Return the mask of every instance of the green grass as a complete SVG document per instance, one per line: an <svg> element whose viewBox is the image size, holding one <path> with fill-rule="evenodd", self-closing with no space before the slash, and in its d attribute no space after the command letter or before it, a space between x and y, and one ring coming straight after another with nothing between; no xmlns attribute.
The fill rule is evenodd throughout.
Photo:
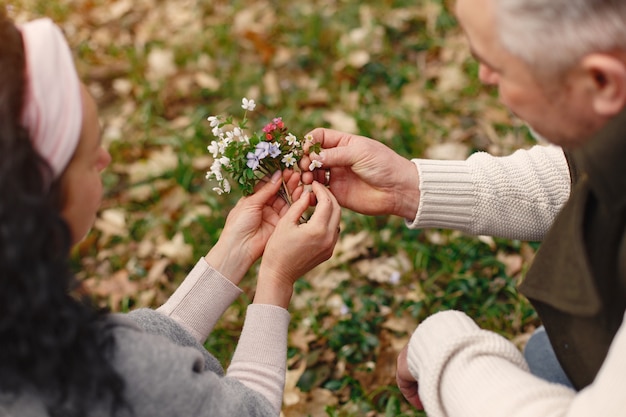
<svg viewBox="0 0 626 417"><path fill-rule="evenodd" d="M105 143L115 160L103 177L107 191L103 209L121 209L124 233L107 234L107 227L97 226L75 252L74 261L80 277L96 289L97 298L115 310L125 311L140 306L158 306L170 295L197 259L217 241L226 215L239 195L216 196L204 178L211 135L206 116L213 114L236 114L242 96L253 97L259 103L250 125L261 127L265 119L281 115L289 128L300 136L316 126L330 126L329 111L341 111L355 123L359 133L380 140L407 157L423 157L433 145L449 141L461 142L469 151L490 150L504 153L530 144L525 128L498 105L494 91L484 89L477 80L477 69L446 2L437 0L407 1L231 1L188 0L179 4L160 1L138 2L117 15L111 15L124 1L86 0L16 1L13 12L19 19L48 15L64 27L76 54L79 71L100 104ZM400 218L362 216L344 211L340 246L362 232L368 236L344 262L329 262L322 276L334 285L321 285L317 276L307 276L297 283L292 312L289 364L292 371L305 361L307 366L296 388L301 392L300 403L285 408L285 416L423 416L405 403L395 386L392 370L371 365L392 362L401 344L420 321L437 310L462 309L482 326L514 339L538 323L530 304L514 290L536 245L496 238L491 246L476 238L449 231L416 231L407 229ZM205 345L227 366L237 341L247 305L254 294L254 268L241 284L245 293L221 320ZM367 278L367 267L389 260L404 265L397 284ZM150 57L161 49L172 53L175 71L156 80L150 79ZM159 252L159 247L179 233L192 248L189 255L179 258ZM523 267L509 275L503 258L523 254ZM126 290L108 284L110 275L121 270L128 273ZM335 399L324 406L315 404L307 394L322 389ZM351 53L367 51L370 59L361 66L351 63ZM514 139L501 142L489 136L486 127ZM118 298L108 297L106 289L120 293ZM447 68L461 69L455 79ZM208 75L211 83L197 82Z"/></svg>

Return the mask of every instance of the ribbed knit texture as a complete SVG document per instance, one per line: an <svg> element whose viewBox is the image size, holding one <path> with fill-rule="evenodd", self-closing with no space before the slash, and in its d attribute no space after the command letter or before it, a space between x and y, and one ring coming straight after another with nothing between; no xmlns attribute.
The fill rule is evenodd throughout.
<svg viewBox="0 0 626 417"><path fill-rule="evenodd" d="M225 311L242 292L239 288L208 265L204 258L201 258L186 278L168 300L156 310L170 317L186 328L200 343L204 343L217 321Z"/></svg>
<svg viewBox="0 0 626 417"><path fill-rule="evenodd" d="M245 385L264 395L276 410L281 410L286 370L288 328L290 320L290 316L287 310L277 306L258 304L250 304L247 309L246 318L240 339L227 372L227 376L237 379ZM283 375L282 381L278 381L275 375Z"/></svg>
<svg viewBox="0 0 626 417"><path fill-rule="evenodd" d="M521 150L504 157L497 157L481 152L474 154L464 161L442 161L419 159L413 160L418 169L420 180L420 204L414 221L406 224L412 228L454 228L473 235L487 235L524 240L541 240L569 196L571 183L568 165L562 150L558 147L537 145L529 150Z"/></svg>
<svg viewBox="0 0 626 417"><path fill-rule="evenodd" d="M562 385L548 382L530 374L523 358L517 347L496 333L480 329L467 315L458 311L446 311L432 315L418 326L411 338L407 357L410 371L418 380L420 398L425 406L429 417L533 417L556 416L580 417L597 416L610 417L625 416L626 398L622 393L626 378L626 329L623 324L616 336L603 366L592 384L579 393Z"/></svg>

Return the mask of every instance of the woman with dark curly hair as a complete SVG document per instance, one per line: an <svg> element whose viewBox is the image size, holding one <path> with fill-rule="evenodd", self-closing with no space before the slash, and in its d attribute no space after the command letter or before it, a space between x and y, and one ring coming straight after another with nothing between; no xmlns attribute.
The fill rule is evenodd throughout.
<svg viewBox="0 0 626 417"><path fill-rule="evenodd" d="M76 283L69 262L69 251L91 228L102 196L101 171L110 163L110 155L101 146L96 104L79 80L70 51L61 31L47 18L16 26L0 7L0 213L0 416L258 416L279 415L285 378L288 313L287 309L296 278L330 257L337 238L340 209L333 195L317 182L312 185L319 205L308 223L300 225L298 221L310 198L301 198L288 208L276 194L281 183L278 172L253 195L241 199L230 213L219 241L197 264L173 296L157 310L141 309L122 316L97 309L87 299L79 299L70 292ZM258 274L256 295L248 310L239 343L227 373L202 345L220 316L241 291L236 285L265 250ZM299 175L285 171L284 178L296 195L306 191L297 188Z"/></svg>

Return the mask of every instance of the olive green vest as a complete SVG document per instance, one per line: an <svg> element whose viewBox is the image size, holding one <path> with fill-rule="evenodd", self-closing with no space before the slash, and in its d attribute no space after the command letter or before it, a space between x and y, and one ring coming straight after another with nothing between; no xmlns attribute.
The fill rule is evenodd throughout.
<svg viewBox="0 0 626 417"><path fill-rule="evenodd" d="M626 111L609 122L606 127L583 146L567 154L573 181L571 196L543 241L530 269L519 290L533 303L544 325L561 365L577 389L582 389L593 381L603 362L613 339L622 322L626 307Z"/></svg>

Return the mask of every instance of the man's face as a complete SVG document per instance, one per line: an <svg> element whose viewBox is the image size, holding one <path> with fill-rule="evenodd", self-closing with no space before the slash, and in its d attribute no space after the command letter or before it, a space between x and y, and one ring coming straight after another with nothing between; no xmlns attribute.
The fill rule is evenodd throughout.
<svg viewBox="0 0 626 417"><path fill-rule="evenodd" d="M508 52L501 44L497 36L494 0L457 0L456 11L458 19L466 34L473 54L479 62L479 78L485 84L498 86L500 101L519 117L525 121L533 130L553 143L565 147L572 147L580 144L601 126L602 122L592 111L591 102L584 87L578 80L574 71L558 82L550 83L544 82L540 84L526 63Z"/></svg>

